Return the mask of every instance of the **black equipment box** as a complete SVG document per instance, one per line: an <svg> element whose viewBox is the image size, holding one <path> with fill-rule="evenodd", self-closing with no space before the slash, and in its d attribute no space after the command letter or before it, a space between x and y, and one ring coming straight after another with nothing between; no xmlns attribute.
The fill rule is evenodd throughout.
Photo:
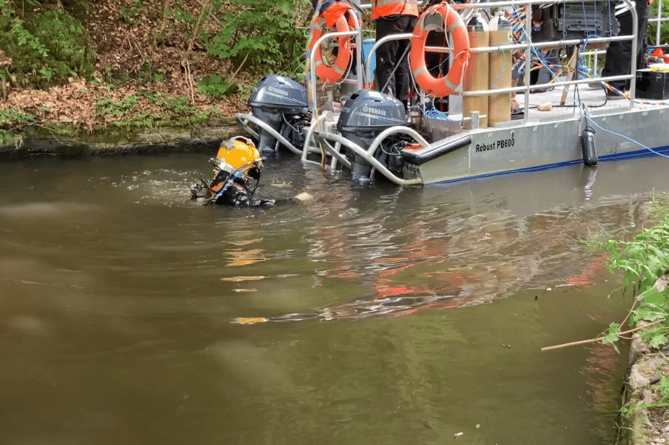
<svg viewBox="0 0 669 445"><path fill-rule="evenodd" d="M547 5L532 5L532 40L536 42L551 41L563 39L582 39L592 35L599 37L607 37L619 35L620 25L614 14L614 0L605 0L593 3L587 2Z"/></svg>
<svg viewBox="0 0 669 445"><path fill-rule="evenodd" d="M661 71L653 71L650 69L637 70L636 89L636 97L657 100L664 100L669 99L669 72Z"/></svg>

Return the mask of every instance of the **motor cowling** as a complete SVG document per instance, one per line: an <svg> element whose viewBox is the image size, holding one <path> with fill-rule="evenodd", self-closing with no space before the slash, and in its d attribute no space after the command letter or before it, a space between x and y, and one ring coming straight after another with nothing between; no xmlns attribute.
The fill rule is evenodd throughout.
<svg viewBox="0 0 669 445"><path fill-rule="evenodd" d="M309 113L306 88L294 80L284 76L273 74L262 78L255 87L248 101L253 115L279 133L296 147L301 148L304 142L303 128L308 122ZM276 139L267 131L259 127L258 132L259 136L258 147L261 153L265 154L277 152L279 146Z"/></svg>
<svg viewBox="0 0 669 445"><path fill-rule="evenodd" d="M341 135L363 148L368 148L379 134L390 127L407 125L406 111L404 104L394 97L375 91L362 90L352 94L346 101L342 108L336 128ZM401 136L395 137L391 136L383 141L374 156L378 160L392 172L398 176L402 173L404 162L400 150L406 145ZM352 160L352 168L353 180L359 181L369 180L372 167L365 159L354 153L349 153L348 157Z"/></svg>

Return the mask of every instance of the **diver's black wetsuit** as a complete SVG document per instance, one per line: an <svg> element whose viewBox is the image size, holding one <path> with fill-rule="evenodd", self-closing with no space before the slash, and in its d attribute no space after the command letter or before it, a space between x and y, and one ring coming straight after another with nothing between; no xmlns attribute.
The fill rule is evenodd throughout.
<svg viewBox="0 0 669 445"><path fill-rule="evenodd" d="M241 187L229 187L222 196L215 200L210 189L204 187L200 184L196 184L191 187L192 199L198 199L204 205L215 203L221 205L225 205L240 208L248 207L261 208L272 208L279 205L300 203L302 201L295 197L275 199L262 199L253 197L252 194Z"/></svg>
<svg viewBox="0 0 669 445"><path fill-rule="evenodd" d="M235 183L226 189L224 193L214 201L216 204L237 207L274 207L275 201L273 200L256 198L244 188Z"/></svg>

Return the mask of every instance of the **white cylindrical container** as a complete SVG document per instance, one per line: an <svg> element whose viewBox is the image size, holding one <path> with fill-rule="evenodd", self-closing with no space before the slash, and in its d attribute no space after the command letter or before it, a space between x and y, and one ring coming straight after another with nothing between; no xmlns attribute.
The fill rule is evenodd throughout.
<svg viewBox="0 0 669 445"><path fill-rule="evenodd" d="M511 86L512 80L512 50L499 51L490 52L489 89L507 88ZM511 93L490 94L488 108L489 112L488 125L492 127L499 123L506 122L511 119ZM512 42L512 25L506 18L503 11L495 14L489 25L489 46L503 45Z"/></svg>
<svg viewBox="0 0 669 445"><path fill-rule="evenodd" d="M489 53L483 52L481 53L470 53L469 62L464 76L463 87L464 92L471 91L484 90L488 89L489 77ZM472 128L470 119L472 111L478 111L479 115L479 123L481 127L486 127L488 120L488 96L483 96L471 97L463 96L463 117L465 120L465 128ZM467 27L469 39L471 48L484 47L489 46L489 34L488 25L478 12L472 15Z"/></svg>

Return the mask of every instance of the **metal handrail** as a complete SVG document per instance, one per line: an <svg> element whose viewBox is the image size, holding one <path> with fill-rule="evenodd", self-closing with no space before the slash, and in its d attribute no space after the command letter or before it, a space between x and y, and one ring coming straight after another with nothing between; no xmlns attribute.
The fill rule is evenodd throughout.
<svg viewBox="0 0 669 445"><path fill-rule="evenodd" d="M317 137L320 139L332 140L339 143L363 158L387 178L398 185L415 185L422 184L422 179L418 177L411 179L403 179L395 175L374 157L369 155L368 151L346 138L338 134L332 133L322 133ZM397 129L400 127L391 127L391 129Z"/></svg>
<svg viewBox="0 0 669 445"><path fill-rule="evenodd" d="M262 128L269 133L276 139L289 149L296 154L302 154L302 151L296 147L282 135L269 125L252 114L247 114L239 113L234 116L239 124L257 138L257 133L250 128L247 123L249 121Z"/></svg>
<svg viewBox="0 0 669 445"><path fill-rule="evenodd" d="M310 80L309 85L312 104L312 109L317 110L316 83L317 83L316 74L315 59L316 53L316 49L320 47L323 42L332 38L345 36L356 37L357 35L357 40L355 43L351 42L354 48L362 49L362 45L356 44L358 42L362 42L362 27L360 27L356 30L352 31L343 31L328 33L326 33L315 42L311 50L310 57ZM357 83L358 89L363 89L364 85L363 83L361 71L357 69ZM356 62L359 67L362 63L361 52L359 49L356 53Z"/></svg>
<svg viewBox="0 0 669 445"><path fill-rule="evenodd" d="M636 67L637 41L635 37L638 33L638 16L631 0L621 0L626 3L632 14L633 29L632 34L619 36L599 37L584 39L568 39L539 42L535 43L531 41L531 7L526 7L525 27L524 34L529 37L528 41L514 44L470 48L470 53L488 53L500 51L521 50L525 51L525 72L530 73L531 53L533 49L555 46L580 45L587 43L601 43L617 41L632 41L632 51L631 70L630 74L604 77L572 81L557 81L552 84L556 86L564 86L601 81L630 80L630 100L628 106L633 108L636 89ZM516 6L545 5L549 3L581 3L583 0L564 0L549 2L545 0L504 0L495 2L450 4L455 10L466 10L479 9L483 6L487 8L496 8L508 6ZM524 121L527 122L529 115L529 97L530 91L542 88L530 85L525 81L523 86L493 90L481 90L473 92L462 92L454 93L464 96L482 96L510 92L525 92L525 106ZM378 48L383 44L389 41L410 39L414 34L408 33L387 36L375 42L368 55L365 62L365 70L367 79L372 79L371 66L371 60ZM427 47L426 50L436 52L449 53L452 49L445 47ZM367 89L371 86L367 84L363 86ZM331 33L335 35L339 33Z"/></svg>
<svg viewBox="0 0 669 445"><path fill-rule="evenodd" d="M374 45L373 45L367 58L366 64L365 68L366 68L367 79L371 81L372 77L371 70L371 58L375 53L378 47L385 43L389 41L409 39L414 35L410 33L403 33L401 34L392 34L384 37L376 41Z"/></svg>
<svg viewBox="0 0 669 445"><path fill-rule="evenodd" d="M531 55L533 50L546 47L590 44L620 41L631 41L632 50L630 68L630 74L572 80L556 80L551 86L566 86L608 81L629 80L630 84L628 108L633 108L636 90L638 15L631 0L622 0L628 7L632 15L632 34L582 39L566 39L533 43L531 26L532 20L532 5L543 5L555 3L581 3L582 0L504 0L481 3L450 4L454 9L461 10L479 9L484 5L486 9L510 6L526 6L524 29L526 41L501 45L471 48L470 53L488 53L504 51L523 50L525 55L525 74L530 72ZM383 140L391 134L406 133L417 141L422 147L431 146L421 135L408 127L399 126L387 129L377 136L369 147L365 149L335 133L310 130L301 157L306 158L307 146L314 137L319 141L330 140L344 146L362 157L376 169L397 184L409 184L420 183L420 179L402 180L387 169L374 158L374 154ZM375 42L365 60L360 59L362 51L358 51L358 80L360 89L369 89L372 77L371 69L372 59L380 46L389 41L411 39L413 33L404 33L384 37ZM484 96L512 92L525 94L525 105L524 122L528 122L530 101L528 96L532 90L545 88L545 85L530 85L529 78L523 86L462 92L453 93L468 97ZM316 41L313 48L317 48L327 38L342 36L357 36L357 42L363 43L361 27L356 31L327 33ZM314 110L317 105L316 95L315 50L312 50L310 63L310 89ZM428 51L448 53L452 49L441 47L426 47ZM661 5L658 14L658 43L660 23L669 19L661 19ZM361 82L361 67L365 71L367 82ZM333 148L326 145L326 151L330 152ZM323 119L319 119L318 124L322 123Z"/></svg>
<svg viewBox="0 0 669 445"><path fill-rule="evenodd" d="M317 130L321 127L324 121L326 121L329 116L330 112L326 111L318 117L316 121L310 127L305 138L303 146L301 159L303 162L307 160L307 156L309 152L309 148L311 145L311 141L313 141L315 146L316 141L313 139L315 132L317 135L318 131Z"/></svg>

